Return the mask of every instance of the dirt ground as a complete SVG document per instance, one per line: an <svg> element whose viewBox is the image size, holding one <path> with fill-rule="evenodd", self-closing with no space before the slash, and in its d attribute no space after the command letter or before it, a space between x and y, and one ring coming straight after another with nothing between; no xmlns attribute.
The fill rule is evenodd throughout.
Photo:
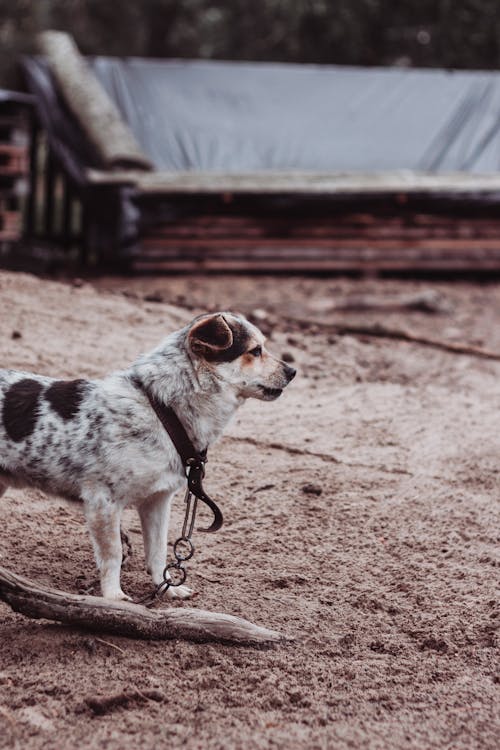
<svg viewBox="0 0 500 750"><path fill-rule="evenodd" d="M145 642L84 632L44 621L29 621L0 603L0 746L23 749L144 748L346 748L447 750L498 749L500 733L500 673L496 635L499 615L500 363L397 341L332 334L325 323L380 323L451 341L462 341L500 351L500 286L394 281L255 277L129 279L107 278L94 282L60 283L1 272L0 364L60 376L97 376L124 365L202 309L230 308L254 315L270 335L270 348L294 362L300 374L276 403L248 402L211 454L205 486L221 503L227 522L216 535L197 535L197 553L189 567L189 581L198 593L193 605L239 615L295 638L293 642L266 649L175 641ZM10 491L1 499L0 565L59 588L82 592L96 576L80 508L32 491ZM361 293L381 300L433 287L444 312L433 315L415 311L334 311L334 304ZM148 591L138 520L131 510L124 520L135 548L123 574L124 589L136 597ZM173 515L173 536L180 523L181 497Z"/></svg>

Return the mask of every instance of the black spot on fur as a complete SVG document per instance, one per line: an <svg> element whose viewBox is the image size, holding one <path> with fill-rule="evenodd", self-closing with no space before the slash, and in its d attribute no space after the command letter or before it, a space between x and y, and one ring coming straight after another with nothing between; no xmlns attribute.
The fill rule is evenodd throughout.
<svg viewBox="0 0 500 750"><path fill-rule="evenodd" d="M56 381L48 388L45 394L45 398L49 403L54 411L65 420L69 420L73 418L77 415L82 400L87 389L88 383L82 379L71 381Z"/></svg>
<svg viewBox="0 0 500 750"><path fill-rule="evenodd" d="M2 418L4 427L9 438L15 442L20 442L33 433L37 421L39 401L42 385L37 381L29 378L25 378L12 384L6 393L3 406Z"/></svg>

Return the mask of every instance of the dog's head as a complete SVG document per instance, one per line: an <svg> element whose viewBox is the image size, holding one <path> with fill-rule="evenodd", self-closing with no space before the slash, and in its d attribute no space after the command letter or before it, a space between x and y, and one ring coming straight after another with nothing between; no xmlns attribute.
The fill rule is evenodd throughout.
<svg viewBox="0 0 500 750"><path fill-rule="evenodd" d="M227 312L222 312L197 317L188 329L187 340L189 350L202 366L211 369L216 377L233 387L241 398L253 397L263 400L273 400L279 397L286 386L296 374L296 370L284 362L272 356L265 347L265 338L261 331L242 316Z"/></svg>

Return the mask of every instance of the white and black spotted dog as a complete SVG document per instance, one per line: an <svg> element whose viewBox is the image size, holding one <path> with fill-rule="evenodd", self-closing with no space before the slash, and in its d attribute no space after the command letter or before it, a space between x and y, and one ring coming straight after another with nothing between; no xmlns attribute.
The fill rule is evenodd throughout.
<svg viewBox="0 0 500 750"><path fill-rule="evenodd" d="M102 379L63 381L13 370L0 370L0 496L10 484L16 487L30 485L63 497L82 500L100 574L102 596L112 599L126 599L120 584L122 552L120 532L121 515L125 506L136 505L141 521L147 567L156 586L162 582L167 550L167 534L172 495L187 481L181 459L146 395L146 389L161 403L174 408L196 450L201 451L218 439L229 420L246 398L275 400L295 374L295 370L266 352L263 333L241 316L225 312L201 316L184 328L171 334L152 352L141 357L128 369L116 372ZM187 598L192 592L186 586L168 589L169 596Z"/></svg>

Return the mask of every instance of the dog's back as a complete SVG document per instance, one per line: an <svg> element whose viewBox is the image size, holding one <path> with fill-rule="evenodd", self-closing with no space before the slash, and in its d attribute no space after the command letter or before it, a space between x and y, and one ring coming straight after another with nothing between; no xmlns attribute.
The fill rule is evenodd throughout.
<svg viewBox="0 0 500 750"><path fill-rule="evenodd" d="M86 398L92 389L92 384L84 380L65 382L43 376L11 370L0 370L0 377L0 471L5 484L21 485L28 484L37 486L47 491L72 497L77 495L75 480L81 469L81 464L85 459L81 449L91 425L90 420L83 409Z"/></svg>

